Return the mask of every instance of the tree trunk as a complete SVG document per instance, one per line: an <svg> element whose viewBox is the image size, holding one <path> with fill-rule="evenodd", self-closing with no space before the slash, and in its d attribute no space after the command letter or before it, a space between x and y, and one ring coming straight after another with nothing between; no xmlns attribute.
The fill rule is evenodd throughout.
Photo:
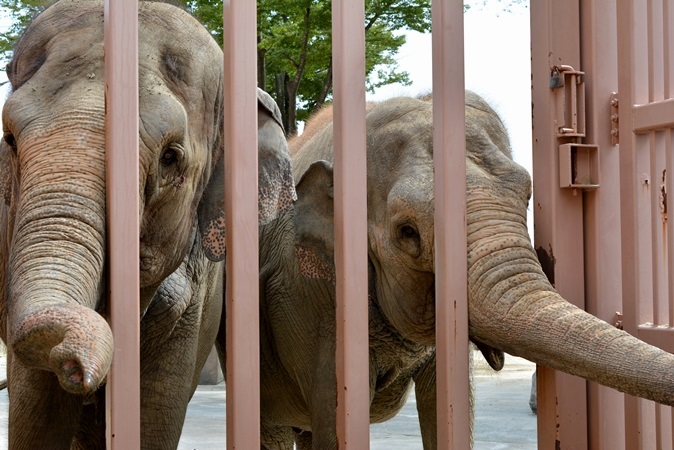
<svg viewBox="0 0 674 450"><path fill-rule="evenodd" d="M259 88L266 91L266 76L265 63L266 49L258 48L257 53L257 83ZM258 45L261 39L261 38L258 34Z"/></svg>
<svg viewBox="0 0 674 450"><path fill-rule="evenodd" d="M287 81L286 88L288 103L288 126L286 129L286 136L293 136L297 134L297 94L299 86L299 83L294 81Z"/></svg>
<svg viewBox="0 0 674 450"><path fill-rule="evenodd" d="M284 71L283 73L275 75L276 89L276 101L281 112L283 125L286 135L289 136L289 102L287 86L288 82L288 74Z"/></svg>
<svg viewBox="0 0 674 450"><path fill-rule="evenodd" d="M324 104L332 88L333 80L333 62L331 57L330 61L321 91L314 107L314 111L320 109Z"/></svg>

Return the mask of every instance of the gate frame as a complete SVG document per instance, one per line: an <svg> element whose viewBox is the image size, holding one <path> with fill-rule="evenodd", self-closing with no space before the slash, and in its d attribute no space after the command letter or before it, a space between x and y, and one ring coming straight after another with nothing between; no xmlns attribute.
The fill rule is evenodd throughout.
<svg viewBox="0 0 674 450"><path fill-rule="evenodd" d="M567 140L558 139L555 130L555 93L549 87L553 66L566 65L580 70L580 0L541 0L531 2L532 86L532 137L534 192L533 196L535 221L534 236L535 247L547 276L553 285L566 300L584 309L583 213L582 196L576 189L560 189L558 146ZM538 432L538 449L556 449L561 442L567 448L581 449L587 448L586 380L537 365Z"/></svg>

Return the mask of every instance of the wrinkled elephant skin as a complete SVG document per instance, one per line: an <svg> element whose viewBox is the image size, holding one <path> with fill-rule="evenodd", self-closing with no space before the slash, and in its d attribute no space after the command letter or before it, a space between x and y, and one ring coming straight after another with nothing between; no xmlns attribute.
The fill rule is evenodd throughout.
<svg viewBox="0 0 674 450"><path fill-rule="evenodd" d="M30 24L18 43L7 70L12 89L2 112L4 135L0 148L0 336L8 345L9 449L105 448L105 396L102 387L113 357L113 337L106 320L106 243L105 120L102 0L63 0L47 9ZM223 127L223 53L207 31L185 11L165 3L139 2L139 156L140 200L141 440L143 449L176 449L188 403L216 337L221 316L225 246L222 139ZM268 223L293 202L294 186L278 108L268 95L259 90L260 224Z"/></svg>
<svg viewBox="0 0 674 450"><path fill-rule="evenodd" d="M499 117L480 96L466 92L466 139L469 335L496 370L503 364L503 351L636 395L670 405L674 404L674 356L650 346L575 307L561 298L545 277L529 239L525 220L532 185L527 171L512 161L507 133ZM369 306L370 416L372 423L387 420L399 411L414 383L424 448L436 449L434 218L432 123L431 99L398 98L367 106ZM336 449L335 422L335 286L333 237L332 111L325 108L307 123L304 134L289 141L298 198L292 209L261 231L261 440L266 449L291 448L294 439L300 449Z"/></svg>

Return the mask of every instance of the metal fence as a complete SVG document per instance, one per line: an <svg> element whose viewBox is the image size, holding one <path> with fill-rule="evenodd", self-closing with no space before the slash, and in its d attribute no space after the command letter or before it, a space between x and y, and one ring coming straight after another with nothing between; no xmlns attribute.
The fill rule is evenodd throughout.
<svg viewBox="0 0 674 450"><path fill-rule="evenodd" d="M670 0L581 1L577 0L532 1L532 79L534 110L534 165L536 248L553 263L554 284L564 297L653 344L672 352L672 325L674 321L674 250L674 232L668 224L673 173L674 81L674 6ZM228 334L227 448L259 448L257 228L256 183L256 109L255 99L256 61L255 4L249 0L224 1L226 157L227 161L227 326ZM367 361L367 293L365 241L365 106L363 4L362 0L333 1L333 55L335 63L335 161L336 259L338 306L338 424L340 449L368 447ZM439 448L469 448L466 259L451 257L450 248L465 248L465 208L465 159L462 1L433 1L434 147L451 147L453 151L436 151L436 273L453 275L437 278L438 418ZM138 305L127 300L138 296L137 274L128 273L138 252L120 252L138 245L137 173L136 158L125 158L123 152L137 147L137 1L106 0L106 64L111 282L111 321L117 345L108 384L108 448L139 448L139 396L128 393L138 385ZM632 398L541 367L539 371L539 448L673 448L671 409ZM597 179L585 185L559 189L559 147L578 146L594 161ZM559 132L559 93L550 89L549 78L555 70L585 83L586 97L573 90L572 127L584 119L587 127L572 136Z"/></svg>
<svg viewBox="0 0 674 450"><path fill-rule="evenodd" d="M224 2L225 106L225 128L227 247L227 441L228 448L259 448L259 393L257 217L256 142L256 3L242 0ZM366 448L369 440L368 366L367 359L367 277L365 181L365 118L364 4L362 0L333 1L333 34L335 129L335 238L338 310L338 393L337 423L340 448ZM469 448L468 356L466 264L465 258L451 258L451 248L466 248L465 212L465 183L464 93L463 72L463 2L455 0L433 2L434 90L435 147L451 147L453 151L436 151L436 273L452 275L437 278L437 327L439 447ZM138 147L137 0L105 0L108 176L112 298L111 321L115 338L115 357L108 384L108 448L116 449L140 448L139 395L130 395L128 385L139 385L138 326L138 274L128 273L138 252L121 252L138 246L137 179L125 178L138 175L137 158L129 158L127 152Z"/></svg>

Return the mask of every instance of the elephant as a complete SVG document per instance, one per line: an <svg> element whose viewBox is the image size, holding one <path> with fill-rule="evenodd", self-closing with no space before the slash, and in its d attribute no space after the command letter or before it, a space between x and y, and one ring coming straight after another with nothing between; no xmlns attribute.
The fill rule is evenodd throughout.
<svg viewBox="0 0 674 450"><path fill-rule="evenodd" d="M102 0L60 0L38 15L21 35L6 71L12 86L2 113L4 135L0 147L0 337L8 345L9 449L105 449L105 382L113 357L114 337L106 320L107 304L105 137L104 24ZM195 391L201 369L216 339L223 308L224 246L223 51L205 28L185 10L168 3L141 1L139 5L139 213L141 446L145 449L177 449L188 402ZM258 90L259 224L271 221L295 199L290 160L278 107L267 93Z"/></svg>
<svg viewBox="0 0 674 450"><path fill-rule="evenodd" d="M483 98L467 90L465 98L466 143L467 253L457 250L457 257L467 257L469 336L496 370L503 366L503 351L631 394L669 405L674 404L674 356L649 345L572 305L561 297L546 278L530 241L526 225L527 209L532 190L530 174L512 160L508 134L500 118ZM367 195L370 422L387 421L399 411L414 385L424 449L436 448L434 213L432 98L399 97L367 105ZM289 141L298 200L272 223L260 227L260 289L261 443L265 449L291 449L295 440L298 449L336 449L335 298L332 108L324 108L308 120L303 134Z"/></svg>

